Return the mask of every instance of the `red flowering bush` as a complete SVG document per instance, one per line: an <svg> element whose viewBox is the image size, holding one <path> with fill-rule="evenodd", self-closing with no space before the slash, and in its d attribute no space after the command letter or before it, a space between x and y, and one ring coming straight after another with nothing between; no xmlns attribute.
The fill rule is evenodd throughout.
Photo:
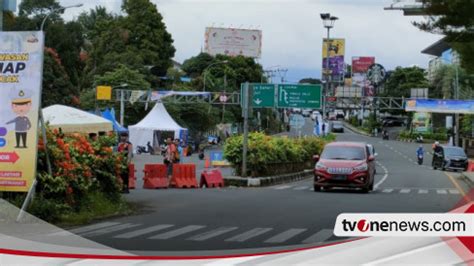
<svg viewBox="0 0 474 266"><path fill-rule="evenodd" d="M91 141L85 136L81 134L73 134L65 135L60 133L56 130L48 130L46 134L47 138L47 151L41 137L39 142L38 175L38 184L37 191L42 198L54 201L62 208L68 208L72 211L79 211L83 208L87 208L88 202L87 200L90 193L103 193L112 201L116 201L120 199L121 184L117 177L125 167L124 161L119 153L114 153L112 148L115 144L115 135L107 136L102 136L96 141ZM46 157L46 151L49 155L51 164L52 175L48 174L48 169Z"/></svg>

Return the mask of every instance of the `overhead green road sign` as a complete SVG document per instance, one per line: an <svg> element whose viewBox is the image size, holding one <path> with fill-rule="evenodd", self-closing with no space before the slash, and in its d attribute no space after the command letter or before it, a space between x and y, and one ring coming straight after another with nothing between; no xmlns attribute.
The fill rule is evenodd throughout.
<svg viewBox="0 0 474 266"><path fill-rule="evenodd" d="M275 85L273 84L250 84L253 88L252 102L252 106L255 108L271 107L272 109L275 105Z"/></svg>
<svg viewBox="0 0 474 266"><path fill-rule="evenodd" d="M299 85L283 84L279 84L278 87L278 101L277 106L280 108L291 108L289 107L298 108L305 108L320 109L322 105L321 85Z"/></svg>

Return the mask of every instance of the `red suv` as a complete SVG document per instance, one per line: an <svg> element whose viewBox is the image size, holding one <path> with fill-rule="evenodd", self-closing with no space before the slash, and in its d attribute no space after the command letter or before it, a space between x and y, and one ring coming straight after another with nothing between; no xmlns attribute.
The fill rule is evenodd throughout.
<svg viewBox="0 0 474 266"><path fill-rule="evenodd" d="M314 173L314 191L319 191L323 188L340 187L355 188L359 188L366 192L373 190L375 174L375 157L371 154L368 144L357 142L334 142L326 145L321 155L316 155L315 158L316 163Z"/></svg>

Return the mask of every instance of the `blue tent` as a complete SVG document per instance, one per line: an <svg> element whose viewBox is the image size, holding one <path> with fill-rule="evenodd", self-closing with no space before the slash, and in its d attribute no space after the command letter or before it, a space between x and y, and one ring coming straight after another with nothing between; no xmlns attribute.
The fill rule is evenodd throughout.
<svg viewBox="0 0 474 266"><path fill-rule="evenodd" d="M113 109L109 110L109 109L104 110L106 111L101 112L101 116L106 119L112 122L114 131L119 132L128 132L128 129L127 129L118 123L115 118L115 113Z"/></svg>

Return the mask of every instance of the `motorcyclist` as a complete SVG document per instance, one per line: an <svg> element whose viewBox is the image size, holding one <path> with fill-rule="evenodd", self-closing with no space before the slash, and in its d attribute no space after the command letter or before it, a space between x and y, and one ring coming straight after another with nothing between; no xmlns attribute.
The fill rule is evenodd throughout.
<svg viewBox="0 0 474 266"><path fill-rule="evenodd" d="M442 156L441 153L441 149L440 145L438 141L435 141L435 142L432 146L433 151L433 155L432 166L434 166L434 164L436 157L438 157Z"/></svg>
<svg viewBox="0 0 474 266"><path fill-rule="evenodd" d="M423 160L424 152L423 145L420 145L417 150L416 152L417 154L418 163L421 164L422 164Z"/></svg>

